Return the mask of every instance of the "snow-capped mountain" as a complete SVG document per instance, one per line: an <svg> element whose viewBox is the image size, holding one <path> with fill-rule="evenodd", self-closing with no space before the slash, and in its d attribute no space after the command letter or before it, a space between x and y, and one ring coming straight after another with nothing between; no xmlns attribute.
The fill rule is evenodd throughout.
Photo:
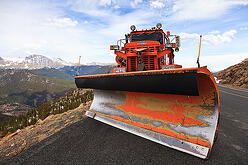
<svg viewBox="0 0 248 165"><path fill-rule="evenodd" d="M0 65L3 65L4 64L4 60L0 57Z"/></svg>
<svg viewBox="0 0 248 165"><path fill-rule="evenodd" d="M9 69L38 69L47 67L48 68L60 68L66 66L71 66L75 65L74 63L70 63L62 60L63 59L58 58L54 58L48 57L41 55L31 55L24 58L20 57L0 57L0 68Z"/></svg>
<svg viewBox="0 0 248 165"><path fill-rule="evenodd" d="M24 61L25 64L35 65L38 66L52 68L60 68L66 65L67 66L69 66L74 65L74 64L66 62L61 59L57 59L43 56L44 55L31 55L27 57L26 57Z"/></svg>

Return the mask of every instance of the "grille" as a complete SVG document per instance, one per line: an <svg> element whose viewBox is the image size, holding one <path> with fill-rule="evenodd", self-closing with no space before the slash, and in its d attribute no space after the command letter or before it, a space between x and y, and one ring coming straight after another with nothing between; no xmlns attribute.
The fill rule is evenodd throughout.
<svg viewBox="0 0 248 165"><path fill-rule="evenodd" d="M155 68L154 60L154 56L143 56L143 61L145 65L147 71L148 70L154 70Z"/></svg>
<svg viewBox="0 0 248 165"><path fill-rule="evenodd" d="M129 72L136 71L137 71L137 57L128 57L128 70Z"/></svg>
<svg viewBox="0 0 248 165"><path fill-rule="evenodd" d="M142 53L142 59L145 65L146 70L154 70L156 69L155 62L155 58L157 54L157 52L159 48L158 46L151 46L149 47L145 46L143 47L136 47L138 48L148 48L143 52ZM135 47L127 47L126 49L126 53L131 56L128 57L128 70L129 72L133 71L137 71L138 61L138 57L136 53L135 52Z"/></svg>
<svg viewBox="0 0 248 165"><path fill-rule="evenodd" d="M154 61L155 56L143 56L143 58L142 59L145 65L146 70L155 70L155 59ZM137 71L137 66L138 58L136 57L128 57L128 70L129 72L136 71Z"/></svg>

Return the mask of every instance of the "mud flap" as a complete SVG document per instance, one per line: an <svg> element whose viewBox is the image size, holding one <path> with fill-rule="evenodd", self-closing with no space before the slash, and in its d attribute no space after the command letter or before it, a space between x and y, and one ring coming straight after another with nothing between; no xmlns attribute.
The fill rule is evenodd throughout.
<svg viewBox="0 0 248 165"><path fill-rule="evenodd" d="M92 104L90 110L86 112L86 115L100 121L137 135L155 142L193 155L205 159L209 156L211 150L214 142L214 139L218 125L219 113L219 93L215 81L210 72L198 70L197 75L197 80L199 95L197 96L187 95L167 94L151 93L135 92L103 90L94 90L94 99Z"/></svg>

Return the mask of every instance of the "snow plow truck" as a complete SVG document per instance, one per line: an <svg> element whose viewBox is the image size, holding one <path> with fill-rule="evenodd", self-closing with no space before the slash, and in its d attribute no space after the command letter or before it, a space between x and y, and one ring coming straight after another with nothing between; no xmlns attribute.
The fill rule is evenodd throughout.
<svg viewBox="0 0 248 165"><path fill-rule="evenodd" d="M176 35L171 35L170 31L164 32L159 22L154 28L142 30L137 30L133 24L131 27L131 32L125 35L125 39L118 40L116 45L111 45L109 48L115 52L117 66L112 68L112 73L104 74L81 76L75 76L75 82L78 88L89 88L94 89L94 98L91 107L86 113L87 116L142 137L158 143L187 153L204 159L208 158L216 138L219 126L220 104L218 87L213 76L206 66L200 67L184 68L180 65L174 63L175 52L179 52L180 42L180 37Z"/></svg>

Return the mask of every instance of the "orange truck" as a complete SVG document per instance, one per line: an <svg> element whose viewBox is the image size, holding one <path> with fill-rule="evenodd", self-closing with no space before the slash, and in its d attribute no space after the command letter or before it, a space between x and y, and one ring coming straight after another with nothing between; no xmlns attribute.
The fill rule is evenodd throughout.
<svg viewBox="0 0 248 165"><path fill-rule="evenodd" d="M97 120L161 144L190 154L205 159L209 157L211 150L216 139L219 125L220 106L219 93L215 80L213 76L206 66L200 67L184 68L180 65L174 64L174 53L179 51L180 43L180 37L176 35L171 35L169 31L165 32L161 29L162 25L158 22L157 26L150 29L138 30L132 24L130 34L125 35L125 39L118 40L116 45L111 45L110 48L116 55L117 67L112 67L112 73L107 74L80 76L75 76L75 82L78 88L89 88L94 89L94 99L92 104L86 115Z"/></svg>

